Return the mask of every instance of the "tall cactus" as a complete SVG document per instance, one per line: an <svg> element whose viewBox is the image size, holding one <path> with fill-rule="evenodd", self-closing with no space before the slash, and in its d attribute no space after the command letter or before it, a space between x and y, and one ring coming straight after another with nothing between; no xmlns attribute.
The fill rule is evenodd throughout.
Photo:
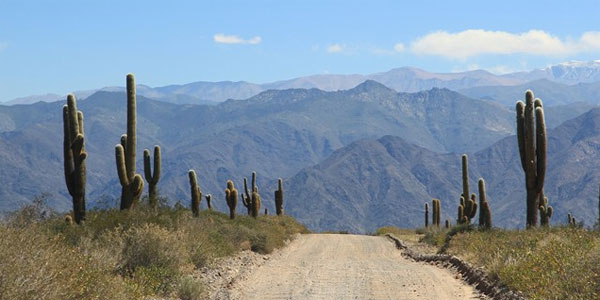
<svg viewBox="0 0 600 300"><path fill-rule="evenodd" d="M478 183L480 207L479 222L479 227L487 229L491 228L492 224L491 217L491 211L487 199L486 195L485 182L481 177Z"/></svg>
<svg viewBox="0 0 600 300"><path fill-rule="evenodd" d="M425 203L425 227L426 229L429 225L429 207L428 203Z"/></svg>
<svg viewBox="0 0 600 300"><path fill-rule="evenodd" d="M548 199L547 197L543 197L543 199L540 204L539 206L540 218L540 224L543 226L549 226L550 220L553 214L553 207L548 205Z"/></svg>
<svg viewBox="0 0 600 300"><path fill-rule="evenodd" d="M191 191L191 207L194 218L199 216L200 209L200 205L202 198L202 193L200 188L197 183L197 179L196 172L193 170L189 170L188 174Z"/></svg>
<svg viewBox="0 0 600 300"><path fill-rule="evenodd" d="M142 192L144 183L140 174L136 174L136 146L137 142L136 131L136 105L135 80L133 74L127 74L127 134L121 136L121 144L115 145L115 153L118 176L122 187L121 202L120 206L121 210L134 208L136 204L139 200Z"/></svg>
<svg viewBox="0 0 600 300"><path fill-rule="evenodd" d="M539 99L534 99L533 91L529 90L525 94L526 102L518 101L516 105L517 125L517 132L518 144L522 167L525 173L527 196L527 214L526 223L528 228L537 226L538 213L539 205L542 201L540 196L543 195L543 191L546 169L546 152L547 148L546 129L542 101Z"/></svg>
<svg viewBox="0 0 600 300"><path fill-rule="evenodd" d="M261 203L261 198L258 192L258 188L256 185L256 172L252 172L252 182L251 188L252 186L251 193L249 191L246 178L244 178L244 184L245 198L243 195L242 198L244 206L248 209L248 214L256 218L259 214Z"/></svg>
<svg viewBox="0 0 600 300"><path fill-rule="evenodd" d="M435 226L440 227L441 217L440 200L438 199L433 199L432 202L432 210L433 208L432 217L432 225Z"/></svg>
<svg viewBox="0 0 600 300"><path fill-rule="evenodd" d="M468 168L468 156L464 153L461 158L462 166L462 187L463 191L462 194L464 198L465 196L465 200L467 200L469 195L470 195L469 187Z"/></svg>
<svg viewBox="0 0 600 300"><path fill-rule="evenodd" d="M150 151L147 149L144 150L144 170L145 178L148 183L149 203L152 208L156 209L158 205L158 197L157 184L160 178L161 170L161 149L157 144L154 148L154 172L152 172L151 165L150 155Z"/></svg>
<svg viewBox="0 0 600 300"><path fill-rule="evenodd" d="M64 170L65 180L68 191L72 198L75 221L78 224L85 220L86 213L85 202L86 172L86 165L85 160L87 156L85 149L84 127L83 120L83 113L77 110L76 99L74 95L70 94L67 97L67 105L63 105L63 119L64 139L63 143L64 157Z"/></svg>
<svg viewBox="0 0 600 300"><path fill-rule="evenodd" d="M279 178L278 181L278 189L274 193L275 204L276 208L276 213L279 217L280 216L284 214L283 205L283 183L281 178Z"/></svg>
<svg viewBox="0 0 600 300"><path fill-rule="evenodd" d="M251 207L252 217L257 218L260 210L261 204L261 198L259 194L258 187L256 186L254 186L251 198Z"/></svg>
<svg viewBox="0 0 600 300"><path fill-rule="evenodd" d="M233 181L229 180L227 182L227 187L225 191L226 197L226 201L230 211L230 219L234 219L235 217L235 211L237 206L238 198L238 192L234 185Z"/></svg>

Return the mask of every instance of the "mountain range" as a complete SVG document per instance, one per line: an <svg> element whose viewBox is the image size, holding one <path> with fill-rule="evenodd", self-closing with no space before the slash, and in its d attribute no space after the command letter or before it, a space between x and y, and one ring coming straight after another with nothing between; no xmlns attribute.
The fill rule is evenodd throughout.
<svg viewBox="0 0 600 300"><path fill-rule="evenodd" d="M245 99L256 95L264 91L274 89L306 89L315 88L325 91L333 91L350 89L367 80L373 80L383 84L399 92L415 92L437 88L447 88L453 90L464 90L477 87L492 87L518 86L533 81L542 79L561 84L572 85L582 83L590 83L600 81L600 60L587 62L568 62L526 72L518 72L501 75L497 75L483 70L451 73L435 73L411 67L396 68L389 71L364 75L357 74L347 75L326 74L314 75L262 84L240 81L234 82L230 81L212 82L202 81L179 85L170 85L154 88L144 85L137 85L137 94L150 98L177 104L208 104L224 101L228 99ZM51 102L63 99L66 97L53 94L23 97L6 101L6 105L21 104L28 104L40 101ZM124 91L124 87L105 87L105 88L73 92L80 98L85 98L98 91Z"/></svg>
<svg viewBox="0 0 600 300"><path fill-rule="evenodd" d="M215 209L226 210L225 201L220 201L226 180L233 178L239 189L243 179L256 170L265 205L271 209L277 177L285 178L286 211L316 230L333 229L368 232L380 225L417 226L422 221L422 204L432 197L441 198L445 219L454 216L459 186L461 153L471 153L472 190L479 176L488 180L488 191L497 226L519 226L523 220L514 210L520 211L525 196L514 136L514 112L505 106L490 101L473 99L451 90L435 88L415 93L399 93L375 81L365 81L352 89L331 92L314 89L269 90L244 100L229 100L213 105L174 104L138 96L138 173L142 173L141 152L157 144L163 148L163 171L159 186L160 193L174 202L179 201L185 205L189 202L188 169L195 168L203 192L215 195ZM13 210L43 192L51 193L47 200L55 208L65 210L71 208L64 182L62 167L62 102L40 103L0 107L0 211ZM569 211L589 224L596 214L588 205L596 199L598 176L596 168L599 111L587 105L570 105L545 108L549 130L549 172L546 191L556 209L556 223ZM114 163L114 146L125 129L125 93L100 91L79 102L79 107L85 115L89 207L117 199L120 190Z"/></svg>

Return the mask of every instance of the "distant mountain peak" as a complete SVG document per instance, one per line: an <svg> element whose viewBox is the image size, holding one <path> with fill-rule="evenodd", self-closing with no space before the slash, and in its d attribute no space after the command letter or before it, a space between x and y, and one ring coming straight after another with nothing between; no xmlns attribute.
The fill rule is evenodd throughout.
<svg viewBox="0 0 600 300"><path fill-rule="evenodd" d="M349 90L349 91L354 92L368 92L377 90L393 92L395 93L396 91L377 81L368 79L370 80L366 80L355 87Z"/></svg>

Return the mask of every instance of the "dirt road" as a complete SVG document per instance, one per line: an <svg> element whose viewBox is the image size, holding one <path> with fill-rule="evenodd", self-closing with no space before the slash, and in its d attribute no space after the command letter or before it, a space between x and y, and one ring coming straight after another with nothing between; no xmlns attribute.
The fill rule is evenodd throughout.
<svg viewBox="0 0 600 300"><path fill-rule="evenodd" d="M401 256L401 251L397 250L389 240L383 237L331 234L311 234L300 236L281 251L276 254L266 263L247 276L247 278L234 284L229 291L228 299L447 299L478 299L478 295L472 287L455 278L454 274L447 270L430 265L411 261Z"/></svg>

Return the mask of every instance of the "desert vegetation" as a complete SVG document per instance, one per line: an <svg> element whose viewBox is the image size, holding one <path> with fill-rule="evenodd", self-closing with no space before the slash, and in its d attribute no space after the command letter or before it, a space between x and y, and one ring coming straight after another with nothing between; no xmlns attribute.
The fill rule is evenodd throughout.
<svg viewBox="0 0 600 300"><path fill-rule="evenodd" d="M269 253L296 234L306 232L306 228L287 216L262 216L258 218L240 216L230 221L228 214L205 209L196 216L188 209L180 206L176 208L160 205L156 208L144 203L133 210L105 209L88 211L84 225L79 226L65 222L65 216L49 209L41 198L4 218L0 226L0 299L141 299L150 296L173 296L185 299L203 299L202 284L190 276L195 268L211 264L215 258L231 255L242 250L250 250L260 253Z"/></svg>

